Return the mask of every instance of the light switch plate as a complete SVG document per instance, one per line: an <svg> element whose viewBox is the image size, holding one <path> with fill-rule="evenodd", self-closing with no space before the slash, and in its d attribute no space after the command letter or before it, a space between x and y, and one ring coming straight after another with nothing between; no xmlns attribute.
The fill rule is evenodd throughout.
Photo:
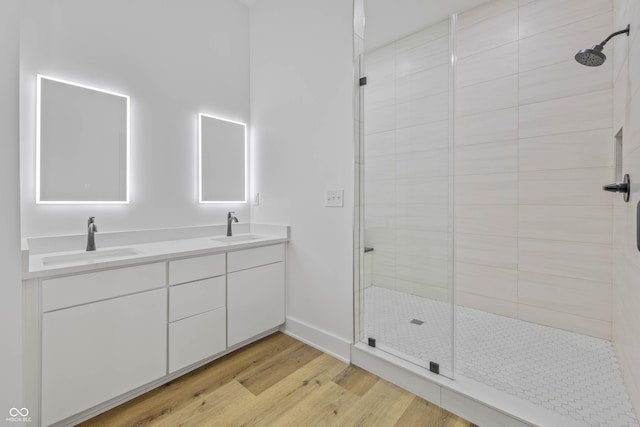
<svg viewBox="0 0 640 427"><path fill-rule="evenodd" d="M325 190L325 207L343 207L344 205L343 198L344 190Z"/></svg>

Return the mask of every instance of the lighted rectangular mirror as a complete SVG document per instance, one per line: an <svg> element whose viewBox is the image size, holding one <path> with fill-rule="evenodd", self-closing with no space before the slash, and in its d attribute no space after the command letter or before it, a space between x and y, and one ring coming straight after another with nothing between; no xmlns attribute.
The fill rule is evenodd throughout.
<svg viewBox="0 0 640 427"><path fill-rule="evenodd" d="M246 130L246 124L200 113L198 131L199 171L199 203L246 203L247 199Z"/></svg>
<svg viewBox="0 0 640 427"><path fill-rule="evenodd" d="M129 96L41 75L37 75L36 159L36 203L108 204L129 203Z"/></svg>

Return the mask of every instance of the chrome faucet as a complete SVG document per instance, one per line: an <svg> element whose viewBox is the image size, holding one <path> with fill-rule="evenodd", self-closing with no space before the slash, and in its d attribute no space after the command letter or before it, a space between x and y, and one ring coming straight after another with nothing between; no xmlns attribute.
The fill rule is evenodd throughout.
<svg viewBox="0 0 640 427"><path fill-rule="evenodd" d="M232 236L232 222L234 222L238 223L238 219L233 215L231 215L236 213L234 212L228 212L227 221L227 236Z"/></svg>
<svg viewBox="0 0 640 427"><path fill-rule="evenodd" d="M95 251L96 249L95 242L94 233L98 232L97 226L96 225L94 221L96 217L90 217L88 220L88 227L87 246L86 251Z"/></svg>

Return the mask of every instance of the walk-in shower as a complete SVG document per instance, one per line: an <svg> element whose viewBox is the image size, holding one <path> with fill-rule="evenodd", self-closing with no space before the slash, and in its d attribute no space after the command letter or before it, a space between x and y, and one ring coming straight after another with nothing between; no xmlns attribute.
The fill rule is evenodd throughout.
<svg viewBox="0 0 640 427"><path fill-rule="evenodd" d="M422 26L416 24L420 11L405 7L406 18L396 22L401 12L380 6L386 0L363 0L367 26L356 33L356 204L355 333L356 347L428 378L436 377L474 399L507 412L532 424L555 426L638 426L612 346L612 196L601 189L613 177L613 60L606 63L602 48L610 39L629 30L617 31L592 49L581 50L574 58L583 65L601 65L591 71L577 65L572 57L585 40L612 32L612 1L604 0L587 5L571 1L490 1L435 22L425 19Z"/></svg>

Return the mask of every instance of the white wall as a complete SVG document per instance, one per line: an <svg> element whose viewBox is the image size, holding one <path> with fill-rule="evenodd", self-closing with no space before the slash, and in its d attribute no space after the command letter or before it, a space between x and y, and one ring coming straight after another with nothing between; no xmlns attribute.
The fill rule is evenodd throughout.
<svg viewBox="0 0 640 427"><path fill-rule="evenodd" d="M0 282L0 387L0 420L9 417L9 409L13 407L21 408L22 399L21 394L21 275L20 266L19 151L18 112L19 97L18 93L19 75L19 44L20 0L6 0L0 3L0 27L3 35L0 39L0 94L0 160L0 196L2 200L2 209L0 215L0 270L2 274Z"/></svg>
<svg viewBox="0 0 640 427"><path fill-rule="evenodd" d="M344 358L349 358L349 344L352 340L353 292L352 282L354 129L353 124L353 21L352 2L341 0L261 0L251 7L251 113L252 117L253 189L261 194L260 205L252 208L252 221L291 225L291 239L287 256L287 331ZM344 189L344 208L328 208L323 206L324 189Z"/></svg>
<svg viewBox="0 0 640 427"><path fill-rule="evenodd" d="M21 78L22 236L50 235L85 232L87 216L95 216L100 232L224 223L227 210L235 210L239 219L244 222L250 219L250 205L199 205L197 191L197 112L203 112L246 122L250 119L249 92L249 9L235 0L160 2L152 0L102 2L81 0L23 0L24 13L21 32ZM37 72L131 95L131 203L127 205L35 205L35 78Z"/></svg>
<svg viewBox="0 0 640 427"><path fill-rule="evenodd" d="M637 248L636 233L636 221L640 200L640 6L640 2L633 0L614 0L614 30L624 29L630 23L630 37L620 36L615 38L604 48L613 64L614 84L614 103L613 126L614 133L623 127L623 142L622 173L630 173L632 189L630 201L626 204L620 195L614 196L613 259L613 333L614 346L632 402L637 414L640 414L640 333L640 252Z"/></svg>

